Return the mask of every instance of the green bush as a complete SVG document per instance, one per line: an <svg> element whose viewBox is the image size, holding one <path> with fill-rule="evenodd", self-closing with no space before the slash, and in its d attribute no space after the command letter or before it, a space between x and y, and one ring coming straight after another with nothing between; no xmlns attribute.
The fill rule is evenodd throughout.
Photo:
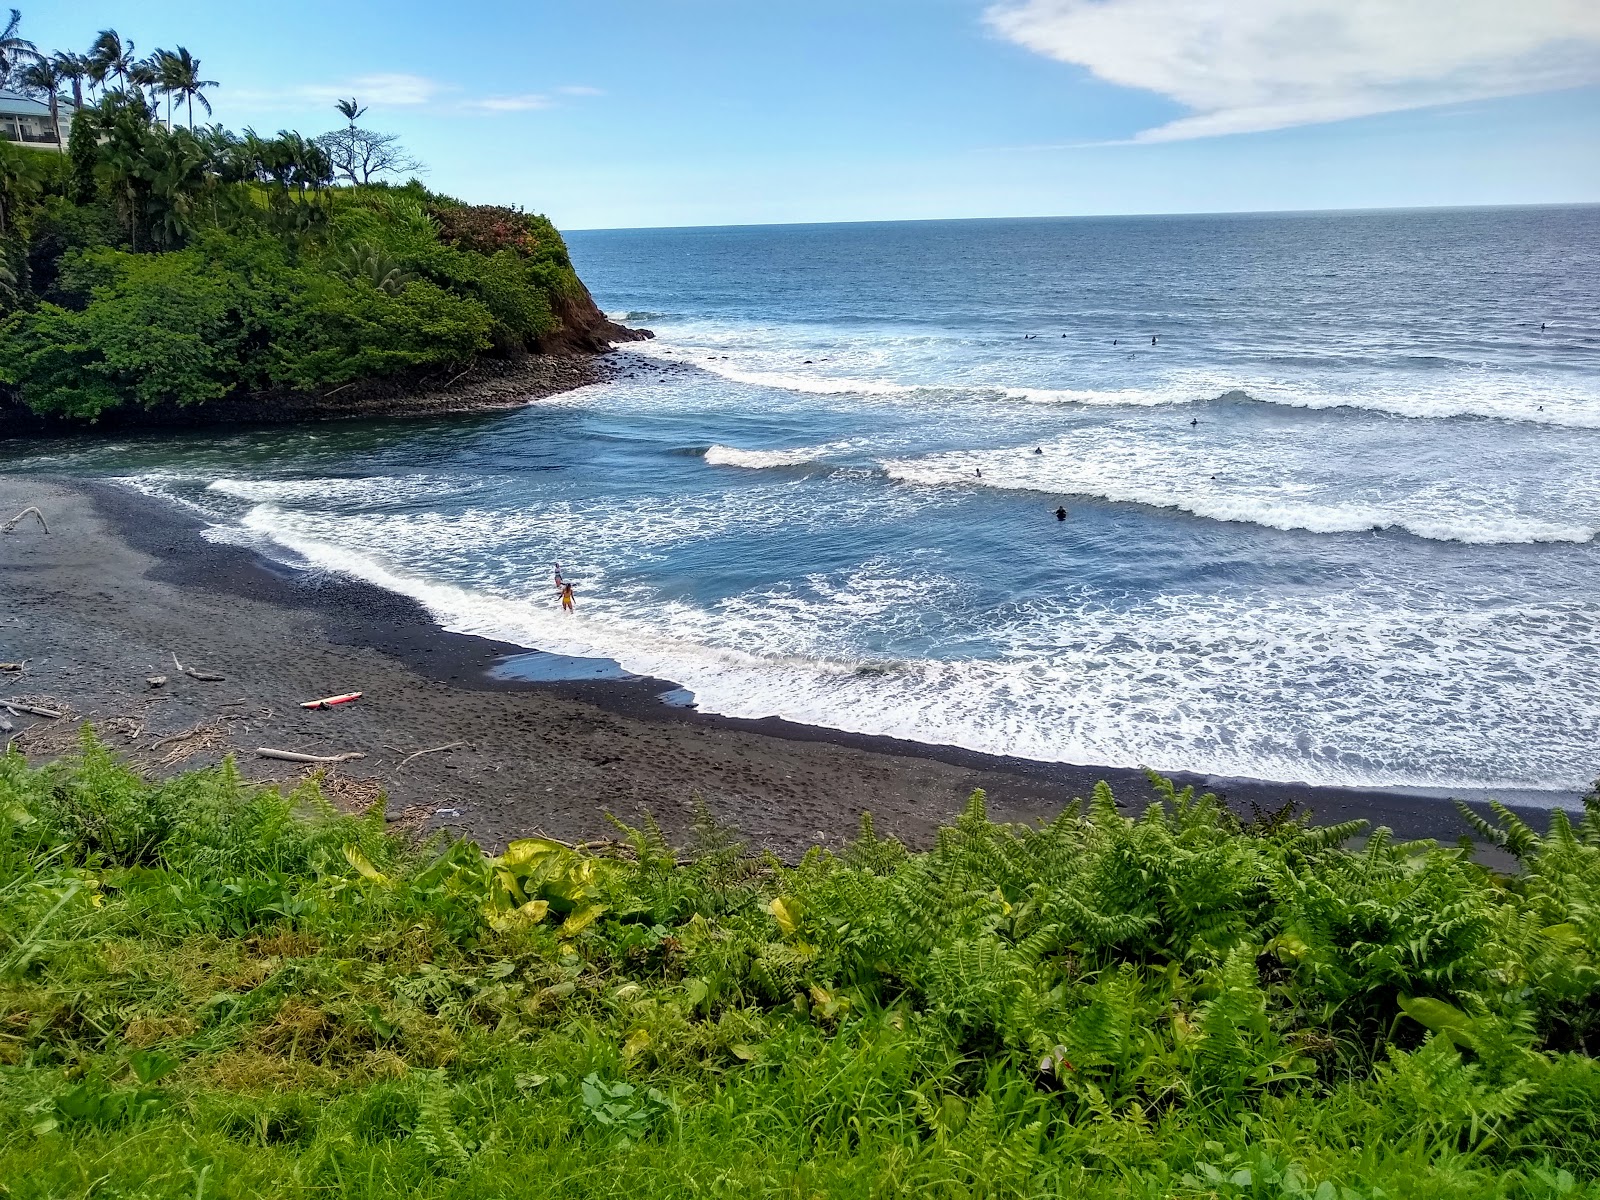
<svg viewBox="0 0 1600 1200"><path fill-rule="evenodd" d="M563 242L548 220L512 209L466 206L416 186L329 189L303 139L236 138L219 129L168 131L136 104L113 99L78 114L70 159L0 143L0 382L35 413L88 420L120 407L197 406L237 393L282 388L309 391L436 365L464 364L480 353L524 354L559 329L564 302L583 295Z"/></svg>
<svg viewBox="0 0 1600 1200"><path fill-rule="evenodd" d="M911 853L869 826L842 855L814 849L794 868L749 852L703 813L690 846L674 850L649 822L598 857L538 838L489 858L468 842L405 843L385 834L381 812L343 817L309 783L288 794L244 783L230 765L159 782L140 779L88 736L77 759L34 770L13 752L0 759L0 1175L13 1197L97 1195L749 1196L1508 1197L1600 1196L1600 1080L1591 1021L1599 994L1600 796L1576 827L1559 813L1541 837L1505 814L1479 831L1522 856L1520 873L1496 876L1460 848L1398 844L1378 830L1358 851L1344 848L1355 827L1322 829L1280 819L1243 827L1214 800L1153 780L1156 802L1136 819L1121 814L1108 790L1039 829L989 823L979 794L928 853Z"/></svg>

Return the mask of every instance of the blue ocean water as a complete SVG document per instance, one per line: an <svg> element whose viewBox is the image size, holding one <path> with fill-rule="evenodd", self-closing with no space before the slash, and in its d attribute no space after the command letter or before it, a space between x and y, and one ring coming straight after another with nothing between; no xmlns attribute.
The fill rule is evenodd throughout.
<svg viewBox="0 0 1600 1200"><path fill-rule="evenodd" d="M566 655L612 657L629 670L678 681L707 711L795 720L1028 757L1334 784L1579 792L1600 768L1600 207L953 222L575 233L575 263L604 308L659 337L622 352L622 378L501 416L459 421L147 438L57 453L53 465L112 474L205 512L217 538L248 540L294 560L352 573L422 599L446 625ZM550 584L554 561L577 583L577 614L560 613Z"/></svg>

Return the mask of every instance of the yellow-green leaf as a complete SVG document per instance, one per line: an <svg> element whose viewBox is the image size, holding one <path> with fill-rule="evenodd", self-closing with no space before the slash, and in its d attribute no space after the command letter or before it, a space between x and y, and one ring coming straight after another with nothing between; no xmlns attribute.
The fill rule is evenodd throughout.
<svg viewBox="0 0 1600 1200"><path fill-rule="evenodd" d="M589 926L607 910L607 906L600 904L588 904L573 910L564 923L561 930L562 934L569 937L576 934Z"/></svg>
<svg viewBox="0 0 1600 1200"><path fill-rule="evenodd" d="M506 851L497 861L497 865L524 873L530 867L549 855L569 852L567 848L556 842L540 838L529 838L510 842Z"/></svg>
<svg viewBox="0 0 1600 1200"><path fill-rule="evenodd" d="M1399 1004L1403 1011L1433 1033L1468 1032L1474 1023L1467 1014L1454 1006L1431 997L1410 997L1400 996Z"/></svg>
<svg viewBox="0 0 1600 1200"><path fill-rule="evenodd" d="M344 856L351 866L355 868L361 876L371 881L384 884L388 883L388 877L377 870L360 848L353 844L346 844L343 849Z"/></svg>
<svg viewBox="0 0 1600 1200"><path fill-rule="evenodd" d="M768 907L769 912L773 915L782 933L786 936L793 936L798 928L798 909L794 901L778 897L770 901Z"/></svg>
<svg viewBox="0 0 1600 1200"><path fill-rule="evenodd" d="M634 1030L625 1041L623 1048L624 1057L631 1059L648 1049L652 1043L652 1039L648 1030L640 1028Z"/></svg>
<svg viewBox="0 0 1600 1200"><path fill-rule="evenodd" d="M540 899L538 900L531 900L519 907L515 912L518 917L531 923L537 923L543 920L548 913L550 907L547 901Z"/></svg>

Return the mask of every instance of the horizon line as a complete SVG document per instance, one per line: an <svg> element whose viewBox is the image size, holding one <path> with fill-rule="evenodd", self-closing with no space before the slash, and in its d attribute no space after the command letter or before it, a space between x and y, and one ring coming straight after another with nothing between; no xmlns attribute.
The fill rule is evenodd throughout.
<svg viewBox="0 0 1600 1200"><path fill-rule="evenodd" d="M763 229L865 225L949 223L1002 221L1139 219L1173 217L1290 216L1294 215L1408 213L1521 209L1600 207L1600 199L1561 201L1533 201L1479 204L1393 205L1273 209L1178 210L1143 212L1024 214L989 216L893 218L863 218L813 221L733 222L718 224L681 224L626 226L570 226L560 228L561 233L652 232L672 230Z"/></svg>

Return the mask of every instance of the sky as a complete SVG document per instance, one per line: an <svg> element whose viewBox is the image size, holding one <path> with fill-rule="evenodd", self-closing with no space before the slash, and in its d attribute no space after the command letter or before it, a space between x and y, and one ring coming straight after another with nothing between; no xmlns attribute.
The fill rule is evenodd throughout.
<svg viewBox="0 0 1600 1200"><path fill-rule="evenodd" d="M563 229L944 218L1600 202L1600 0L460 0L451 6L408 0L162 0L21 0L24 34L44 49L86 49L98 30L112 26L144 52L183 45L201 59L217 119L235 129L325 131L341 123L332 100L351 95L370 107L363 123L397 135L427 166L426 183L472 202L514 204L546 213Z"/></svg>

